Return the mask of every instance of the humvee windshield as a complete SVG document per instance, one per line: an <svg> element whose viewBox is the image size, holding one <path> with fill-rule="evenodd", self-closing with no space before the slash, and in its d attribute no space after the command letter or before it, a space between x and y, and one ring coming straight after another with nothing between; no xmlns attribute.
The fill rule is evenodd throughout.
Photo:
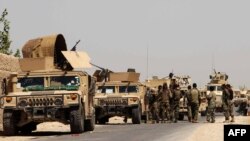
<svg viewBox="0 0 250 141"><path fill-rule="evenodd" d="M52 76L54 77L50 77L50 86L78 86L80 85L79 78L74 76Z"/></svg>
<svg viewBox="0 0 250 141"><path fill-rule="evenodd" d="M78 90L80 83L79 77L75 76L52 76L48 77L28 77L18 78L18 81L17 88L22 88L24 92L25 91L34 91L51 90ZM49 79L49 82L47 82L48 86L45 86L45 81L48 81Z"/></svg>
<svg viewBox="0 0 250 141"><path fill-rule="evenodd" d="M99 86L97 90L97 93L105 93L110 94L115 93L115 86Z"/></svg>
<svg viewBox="0 0 250 141"><path fill-rule="evenodd" d="M42 86L43 88L44 84L44 78L42 77L23 77L25 78L20 78L18 79L18 83L20 86L20 87L24 88L30 86Z"/></svg>
<svg viewBox="0 0 250 141"><path fill-rule="evenodd" d="M137 93L138 91L138 87L136 86L120 86L119 88L119 92L122 93Z"/></svg>
<svg viewBox="0 0 250 141"><path fill-rule="evenodd" d="M215 91L222 91L222 90L221 86L207 86L207 90L210 90L210 87L213 87Z"/></svg>

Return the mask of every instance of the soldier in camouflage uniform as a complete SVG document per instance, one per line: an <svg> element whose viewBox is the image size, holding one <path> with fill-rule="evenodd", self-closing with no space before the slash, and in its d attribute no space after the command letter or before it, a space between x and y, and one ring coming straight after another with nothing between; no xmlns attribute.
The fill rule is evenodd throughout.
<svg viewBox="0 0 250 141"><path fill-rule="evenodd" d="M153 94L149 102L150 111L152 116L153 121L157 121L155 122L159 123L159 117L158 102L158 95L161 94L162 90L162 86L160 84L158 87L157 95L155 94Z"/></svg>
<svg viewBox="0 0 250 141"><path fill-rule="evenodd" d="M209 90L210 88L210 92L207 96L208 105L207 118L207 122L209 122L214 123L215 121L215 114L216 100L216 95L214 91L214 87L210 87Z"/></svg>
<svg viewBox="0 0 250 141"><path fill-rule="evenodd" d="M172 121L176 123L179 117L179 102L181 97L181 93L180 88L178 84L174 84L173 89L174 87L173 93L171 99L171 107Z"/></svg>
<svg viewBox="0 0 250 141"><path fill-rule="evenodd" d="M229 114L231 117L230 123L231 122L235 122L234 115L234 104L233 100L234 96L234 93L232 89L230 84L227 84L226 86L229 92Z"/></svg>
<svg viewBox="0 0 250 141"><path fill-rule="evenodd" d="M191 99L192 99L191 103L192 117L192 121L193 123L197 123L198 121L197 122L198 118L198 112L200 100L200 93L198 89L197 88L197 84L195 83L193 83L193 89L191 91Z"/></svg>
<svg viewBox="0 0 250 141"><path fill-rule="evenodd" d="M187 106L188 118L189 122L192 122L192 115L191 104L192 100L191 93L191 87L189 84L188 89L186 92L187 102Z"/></svg>
<svg viewBox="0 0 250 141"><path fill-rule="evenodd" d="M233 93L230 85L228 86L227 86L223 84L222 87L223 92L222 95L222 103L224 111L225 120L224 122L228 123L229 121L230 115L231 117L231 122L234 122L233 105L234 107L233 103L232 98L233 100Z"/></svg>
<svg viewBox="0 0 250 141"><path fill-rule="evenodd" d="M171 93L169 89L168 90L168 86L167 83L164 83L163 85L163 89L161 93L157 96L159 96L159 100L158 98L160 105L160 113L162 121L163 122L165 122L165 118L167 118L168 121L170 118L170 104L169 100L170 94Z"/></svg>

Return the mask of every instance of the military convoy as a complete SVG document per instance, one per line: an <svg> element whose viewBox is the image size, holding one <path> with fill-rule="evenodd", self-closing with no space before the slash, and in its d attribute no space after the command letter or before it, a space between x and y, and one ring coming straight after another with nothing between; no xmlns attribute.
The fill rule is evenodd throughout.
<svg viewBox="0 0 250 141"><path fill-rule="evenodd" d="M105 79L99 79L99 73L95 73L97 80L101 80L97 83L96 90L96 94L94 99L94 103L96 115L96 123L104 124L108 121L110 117L119 116L124 117L126 122L128 118L132 118L132 124L140 124L142 119L147 121L147 106L145 100L146 86L139 82L139 73L137 73L132 69L134 71L122 72L112 72L108 73L108 75Z"/></svg>
<svg viewBox="0 0 250 141"><path fill-rule="evenodd" d="M117 116L123 116L126 122L128 118L132 118L132 124L140 124L143 119L146 122L149 118L149 102L146 95L147 87L155 92L159 85L166 83L170 86L172 79L179 85L183 95L179 103L179 120L183 120L184 116L188 114L187 107L187 99L185 95L188 85L191 85L191 78L188 76L171 76L160 79L156 77L143 83L139 82L140 74L129 68L127 72L113 72L107 69L97 70L94 74L94 78L84 71L75 70L97 65L89 63L90 59L85 52L67 51L65 40L62 34L57 35L47 36L30 40L22 47L23 58L19 59L21 71L11 74L2 84L4 95L0 100L0 106L3 110L3 133L6 135L14 135L20 132L26 134L36 130L37 125L44 122L56 121L66 124L70 124L71 133L81 133L85 131L93 131L96 123L103 124L107 123L110 117ZM214 87L216 95L216 111L222 112L222 104L221 100L222 94L222 85L227 84L228 74L215 71L210 77L211 81L206 86L206 90L200 90L201 94L201 103L199 109L202 116L206 116L207 105L206 96L210 87ZM250 96L248 95L248 102Z"/></svg>
<svg viewBox="0 0 250 141"><path fill-rule="evenodd" d="M95 114L93 104L93 99L95 92L95 79L83 71L75 71L72 69L79 67L87 67L88 65L87 60L82 60L82 58L88 58L85 53L77 52L67 51L66 44L63 36L60 34L58 35L48 36L27 41L22 50L24 58L20 59L21 71L11 75L5 85L7 91L1 99L0 106L3 110L3 133L6 135L14 135L19 132L24 133L29 133L36 129L37 125L44 122L57 121L66 124L70 124L71 133L80 133L84 131L90 131L94 130L95 120ZM72 61L72 58L85 63L86 64L77 64Z"/></svg>

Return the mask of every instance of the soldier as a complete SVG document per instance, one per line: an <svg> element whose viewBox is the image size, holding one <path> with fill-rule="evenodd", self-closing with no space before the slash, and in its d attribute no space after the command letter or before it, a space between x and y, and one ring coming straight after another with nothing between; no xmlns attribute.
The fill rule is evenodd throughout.
<svg viewBox="0 0 250 141"><path fill-rule="evenodd" d="M194 123L198 123L198 111L200 100L200 93L198 89L197 88L197 84L195 83L193 83L193 89L191 91L191 100L192 98L191 104L192 118L192 122Z"/></svg>
<svg viewBox="0 0 250 141"><path fill-rule="evenodd" d="M164 83L163 85L163 89L161 93L157 96L159 96L160 108L160 113L162 120L162 122L165 122L165 118L167 118L168 121L170 118L169 114L170 110L170 104L169 100L170 94L170 89L169 91L167 83Z"/></svg>
<svg viewBox="0 0 250 141"><path fill-rule="evenodd" d="M231 120L230 122L234 122L235 121L234 118L234 110L233 95L233 91L230 85L231 84L226 84L228 85L223 85L223 93L222 97L223 103L223 108L225 112L225 122L229 122L229 120L229 119L231 115Z"/></svg>
<svg viewBox="0 0 250 141"><path fill-rule="evenodd" d="M188 89L186 92L187 101L187 105L188 117L189 122L192 122L192 115L191 104L192 100L191 93L191 87L189 84Z"/></svg>
<svg viewBox="0 0 250 141"><path fill-rule="evenodd" d="M181 97L181 93L180 88L178 84L176 84L172 87L174 88L172 97L171 98L171 109L172 119L176 124L178 117L179 119L179 102Z"/></svg>
<svg viewBox="0 0 250 141"><path fill-rule="evenodd" d="M149 102L150 111L152 116L153 121L157 121L155 122L159 123L159 118L158 103L158 95L161 94L162 90L162 86L160 85L158 86L158 90L157 94L158 93L156 97L156 94L153 94Z"/></svg>
<svg viewBox="0 0 250 141"><path fill-rule="evenodd" d="M215 121L215 113L216 99L216 95L214 91L214 87L211 87L209 88L210 92L207 96L208 104L207 118L207 122L209 122L214 123Z"/></svg>

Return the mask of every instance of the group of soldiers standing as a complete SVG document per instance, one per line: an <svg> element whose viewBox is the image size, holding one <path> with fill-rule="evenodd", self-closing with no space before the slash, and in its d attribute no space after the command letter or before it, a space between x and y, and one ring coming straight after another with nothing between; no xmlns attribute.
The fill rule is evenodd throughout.
<svg viewBox="0 0 250 141"><path fill-rule="evenodd" d="M178 121L179 117L179 104L180 100L183 96L187 98L188 106L188 117L190 122L196 123L198 118L198 111L200 100L200 93L198 89L197 90L197 85L195 82L192 89L190 85L187 91L185 91L181 90L179 84L176 83L174 79L170 82L169 88L167 84L168 83L163 83L163 85L159 85L158 88L157 92L155 93L148 88L147 93L147 94L149 101L149 106L150 112L152 119L158 123L159 123L160 120L163 124L167 121L176 123Z"/></svg>
<svg viewBox="0 0 250 141"><path fill-rule="evenodd" d="M177 123L179 116L179 103L181 98L183 97L187 99L187 104L188 118L189 122L196 123L198 122L198 116L199 106L201 102L201 97L200 92L197 88L197 84L193 83L192 87L189 85L187 90L184 91L180 89L180 86L172 80L168 88L167 82L162 84L164 85L159 85L156 93L148 88L147 91L147 96L149 100L149 110L153 121L165 123L166 121L171 122ZM230 85L228 84L226 85L222 85L223 94L222 95L222 104L224 112L225 120L224 122L234 122L233 105L233 91ZM207 122L215 123L216 95L214 91L214 87L210 87L209 89L210 91L206 97L207 99L208 104L207 111L207 119L206 117ZM231 117L231 121L229 121L230 116Z"/></svg>

